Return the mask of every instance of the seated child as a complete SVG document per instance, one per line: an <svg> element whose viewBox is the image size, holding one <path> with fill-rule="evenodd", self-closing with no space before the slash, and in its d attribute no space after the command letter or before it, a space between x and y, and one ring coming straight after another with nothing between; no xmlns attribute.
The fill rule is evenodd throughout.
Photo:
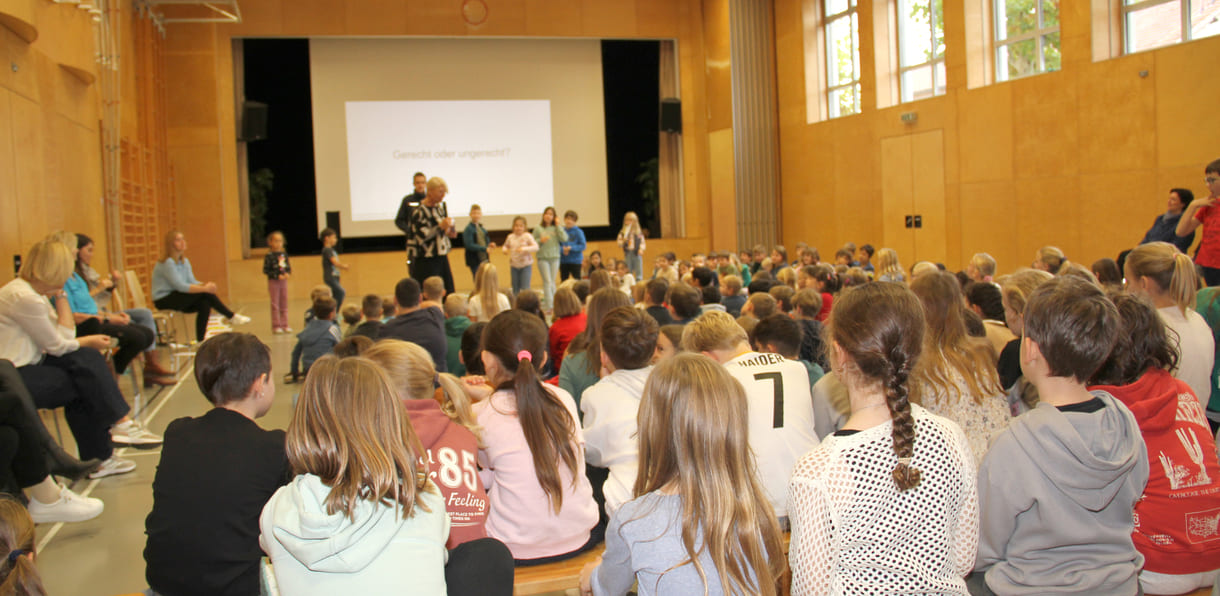
<svg viewBox="0 0 1220 596"><path fill-rule="evenodd" d="M1213 585L1220 567L1220 541L1204 539L1209 533L1201 528L1220 511L1220 466L1216 459L1216 448L1203 408L1187 383L1170 375L1178 362L1176 346L1153 304L1131 294L1111 294L1123 325L1115 348L1093 381L1103 383L1089 388L1107 392L1130 408L1140 427L1149 454L1154 453L1160 465L1150 465L1150 479L1135 507L1135 528L1132 537L1136 548L1145 558L1139 581L1146 594L1182 594Z"/></svg>
<svg viewBox="0 0 1220 596"><path fill-rule="evenodd" d="M332 349L332 353L341 358L361 355L374 344L373 340L361 335L354 335L341 341Z"/></svg>
<svg viewBox="0 0 1220 596"><path fill-rule="evenodd" d="M729 314L736 318L741 316L741 311L746 301L746 296L742 293L743 287L741 278L736 275L728 275L723 277L721 285L721 303Z"/></svg>
<svg viewBox="0 0 1220 596"><path fill-rule="evenodd" d="M466 375L466 370L460 359L460 349L462 336L466 330L472 323L467 315L468 311L467 300L465 296L456 293L445 297L443 310L445 317L445 322L444 326L447 345L447 368L450 373L458 377Z"/></svg>
<svg viewBox="0 0 1220 596"><path fill-rule="evenodd" d="M356 327L351 335L363 336L374 341L378 338L382 323L381 319L383 312L383 303L382 298L374 294L368 294L363 297L360 308L365 320Z"/></svg>
<svg viewBox="0 0 1220 596"><path fill-rule="evenodd" d="M802 329L797 321L783 314L775 314L760 321L754 328L751 334L751 344L757 352L777 354L789 360L800 362L805 368L808 373L811 388L825 374L825 370L817 363L799 358L799 351L802 341ZM818 416L817 409L818 405L815 401L815 420Z"/></svg>
<svg viewBox="0 0 1220 596"><path fill-rule="evenodd" d="M443 303L445 296L444 280L439 276L431 276L426 278L421 286L422 301L421 306L438 308L443 310Z"/></svg>
<svg viewBox="0 0 1220 596"><path fill-rule="evenodd" d="M580 584L583 594L624 594L637 582L640 596L659 594L742 594L777 596L778 580L784 571L783 535L747 446L750 442L746 395L719 364L697 354L681 354L657 366L646 385L639 406L639 476L628 501L613 515L607 532L604 556L583 568Z"/></svg>
<svg viewBox="0 0 1220 596"><path fill-rule="evenodd" d="M975 572L969 579L970 594L1024 594L1081 593L1129 596L1140 591L1138 575L1144 560L1133 544L1133 510L1149 478L1149 464L1138 424L1130 410L1106 391L1089 391L1084 383L1100 368L1114 345L1120 328L1116 308L1097 286L1068 275L1044 282L1030 295L1024 310L1019 362L1025 377L1037 388L1041 401L1030 411L1018 417L994 440L979 469L978 486L980 513L979 544Z"/></svg>
<svg viewBox="0 0 1220 596"><path fill-rule="evenodd" d="M345 339L352 336L361 320L362 316L361 307L354 304L347 304L342 307L341 314L345 328L342 337Z"/></svg>
<svg viewBox="0 0 1220 596"><path fill-rule="evenodd" d="M631 291L636 282L634 275L630 271L629 267L626 261L619 261L616 265L617 270L618 288L630 297Z"/></svg>
<svg viewBox="0 0 1220 596"><path fill-rule="evenodd" d="M654 320L641 310L629 307L616 307L604 317L600 331L602 368L610 373L584 392L581 403L585 436L586 461L589 465L610 469L604 485L605 511L610 517L624 503L632 498L638 468L637 431L637 415L644 385L652 369L650 364L656 349L659 328Z"/></svg>
<svg viewBox="0 0 1220 596"><path fill-rule="evenodd" d="M386 323L395 317L396 313L396 307L394 297L394 295L386 295L382 297L382 309L381 322Z"/></svg>
<svg viewBox="0 0 1220 596"><path fill-rule="evenodd" d="M323 297L315 302L311 311L315 316L297 336L298 340L293 349L290 362L290 372L282 379L286 383L295 383L304 375L318 358L331 352L336 344L342 340L338 326L334 321L336 303L334 299Z"/></svg>
<svg viewBox="0 0 1220 596"><path fill-rule="evenodd" d="M258 541L258 519L265 503L291 476L285 452L285 431L262 429L254 420L269 412L276 389L272 378L270 349L251 334L224 332L200 344L195 357L195 377L200 390L215 407L199 418L178 418L166 427L160 460L152 486L153 504L146 521L147 544L144 553L147 583L156 593L246 596L259 593L259 565L263 554Z"/></svg>
<svg viewBox="0 0 1220 596"><path fill-rule="evenodd" d="M0 547L8 552L8 561L2 586L16 596L44 596L46 592L35 564L35 525L28 511L19 501L8 496L0 496Z"/></svg>
<svg viewBox="0 0 1220 596"><path fill-rule="evenodd" d="M332 289L327 285L321 284L314 287L310 293L310 301L311 307L304 312L304 322L307 326L315 317L312 306L316 302L322 298L333 298Z"/></svg>

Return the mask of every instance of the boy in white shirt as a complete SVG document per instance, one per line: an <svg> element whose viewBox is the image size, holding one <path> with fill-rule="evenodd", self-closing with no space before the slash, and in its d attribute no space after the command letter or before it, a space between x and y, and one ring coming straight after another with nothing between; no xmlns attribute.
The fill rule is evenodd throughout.
<svg viewBox="0 0 1220 596"><path fill-rule="evenodd" d="M605 512L609 516L624 503L631 500L638 469L637 414L645 383L652 369L650 364L656 348L659 327L654 319L644 311L629 307L616 307L604 317L601 329L601 364L608 373L582 394L581 405L585 439L586 461L589 465L609 468L609 475L604 484Z"/></svg>
<svg viewBox="0 0 1220 596"><path fill-rule="evenodd" d="M682 340L683 350L699 352L721 363L745 388L749 406L749 441L756 458L760 476L781 523L787 515L787 487L795 462L819 443L814 430L814 417L808 371L799 361L789 360L778 354L760 353L752 350L745 330L727 312L709 311L685 327Z"/></svg>

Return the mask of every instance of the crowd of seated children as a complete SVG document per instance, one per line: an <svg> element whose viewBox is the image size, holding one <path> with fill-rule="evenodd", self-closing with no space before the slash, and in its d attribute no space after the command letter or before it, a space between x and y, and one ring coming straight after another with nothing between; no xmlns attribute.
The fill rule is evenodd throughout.
<svg viewBox="0 0 1220 596"><path fill-rule="evenodd" d="M594 271L606 269L602 261L602 256L599 250L590 251L582 269L581 279L589 279Z"/></svg>
<svg viewBox="0 0 1220 596"><path fill-rule="evenodd" d="M783 314L776 314L759 321L750 334L750 343L756 352L777 354L791 360L797 361L804 365L808 374L811 388L825 374L825 370L817 363L801 359L799 354L803 333L802 328L796 320ZM818 415L815 403L815 422Z"/></svg>
<svg viewBox="0 0 1220 596"><path fill-rule="evenodd" d="M637 416L645 382L651 373L657 344L658 326L652 318L638 309L620 305L604 316L599 335L602 346L600 356L602 368L608 373L584 392L580 405L583 416L586 461L589 465L608 469L609 473L602 490L607 515L613 516L617 509L631 499L637 475L638 455L636 442Z"/></svg>
<svg viewBox="0 0 1220 596"><path fill-rule="evenodd" d="M646 284L643 303L645 312L651 316L657 321L658 325L663 326L671 324L673 319L665 305L670 282L664 279L652 279Z"/></svg>
<svg viewBox="0 0 1220 596"><path fill-rule="evenodd" d="M330 353L336 344L342 340L338 325L334 321L336 303L333 298L323 297L313 303L311 310L314 316L297 336L297 341L292 351L290 363L290 371L284 378L284 383L297 383L302 376L307 374L313 363L319 358Z"/></svg>
<svg viewBox="0 0 1220 596"><path fill-rule="evenodd" d="M980 318L983 324L986 338L991 344L997 361L1004 347L1016 338L1011 329L1007 326L1000 286L994 282L969 282L962 289L969 309Z"/></svg>
<svg viewBox="0 0 1220 596"><path fill-rule="evenodd" d="M562 288L557 291L554 299L553 322L548 331L549 358L555 370L561 369L565 352L574 338L585 331L587 318L579 298L573 290L566 288Z"/></svg>
<svg viewBox="0 0 1220 596"><path fill-rule="evenodd" d="M659 327L656 353L653 361L658 363L663 360L667 359L678 353L682 352L681 343L681 338L683 330L683 326L670 324Z"/></svg>
<svg viewBox="0 0 1220 596"><path fill-rule="evenodd" d="M496 267L488 261L479 266L475 278L474 288L468 298L468 315L472 321L488 321L498 313L511 308L508 297L499 291L498 273Z"/></svg>
<svg viewBox="0 0 1220 596"><path fill-rule="evenodd" d="M686 325L698 318L702 313L702 294L699 290L684 282L672 283L667 291L666 298L667 307L672 320L671 324Z"/></svg>
<svg viewBox="0 0 1220 596"><path fill-rule="evenodd" d="M362 298L361 305L361 310L364 320L358 324L353 332L353 336L362 336L374 340L378 337L380 328L382 323L383 303L381 297L375 294L367 294Z"/></svg>
<svg viewBox="0 0 1220 596"><path fill-rule="evenodd" d="M354 334L357 327L362 320L363 314L359 305L353 304L346 304L340 310L339 314L343 324L342 338L346 339Z"/></svg>
<svg viewBox="0 0 1220 596"><path fill-rule="evenodd" d="M814 432L809 377L804 365L775 354L758 353L751 348L747 334L728 313L709 312L687 325L683 332L682 345L684 350L704 354L722 365L745 389L749 406L750 447L756 457L762 483L777 516L784 519L787 515L786 487L795 461L819 443Z"/></svg>
<svg viewBox="0 0 1220 596"><path fill-rule="evenodd" d="M152 487L153 505L145 523L147 538L144 554L147 583L156 594L182 594L247 595L259 592L259 563L264 553L259 545L259 516L270 497L291 478L283 430L263 430L256 421L271 409L275 393L270 349L252 334L222 333L202 342L195 355L194 375L201 392L214 407L202 416L178 418L166 427L163 447Z"/></svg>
<svg viewBox="0 0 1220 596"><path fill-rule="evenodd" d="M575 337L569 344L563 365L558 372L558 386L570 395L578 406L585 390L595 384L600 379L601 359L601 343L599 335L603 318L613 309L622 306L631 306L629 300L614 288L602 288L590 296L586 309L586 326L583 332Z"/></svg>
<svg viewBox="0 0 1220 596"><path fill-rule="evenodd" d="M964 578L974 564L978 521L974 462L964 434L953 422L930 413L909 401L909 377L922 349L925 324L920 301L908 290L899 284L875 283L844 293L832 313L828 330L834 367L850 396L851 415L843 427L801 458L791 475L790 499L792 531L789 553L793 594L861 593L883 587L888 592L966 594Z"/></svg>
<svg viewBox="0 0 1220 596"><path fill-rule="evenodd" d="M1220 568L1220 541L1202 540L1199 523L1220 508L1220 466L1217 462L1215 444L1202 408L1188 384L1171 375L1180 354L1153 306L1140 296L1114 293L1110 296L1116 307L1120 324L1116 345L1103 367L1094 376L1090 390L1107 392L1130 409L1145 441L1149 467L1149 480L1135 506L1134 546L1144 558L1139 585L1148 594L1181 594L1212 585Z"/></svg>
<svg viewBox="0 0 1220 596"><path fill-rule="evenodd" d="M439 371L447 373L447 343L444 328L444 315L442 309L423 305L421 300L422 292L420 284L409 276L399 281L395 287L394 301L396 306L395 317L382 325L378 339L392 338L415 343L427 349Z"/></svg>
<svg viewBox="0 0 1220 596"><path fill-rule="evenodd" d="M314 302L322 298L333 298L333 293L329 286L323 285L318 285L311 289L309 301L311 306L305 310L302 322L306 325L315 318L312 306Z"/></svg>
<svg viewBox="0 0 1220 596"><path fill-rule="evenodd" d="M1136 594L1139 590L1138 574L1144 559L1133 545L1133 510L1149 478L1149 463L1139 426L1131 411L1106 391L1089 391L1085 383L1103 365L1116 341L1121 326L1116 308L1097 286L1069 275L1044 282L1029 297L1024 312L1020 355L1023 374L1037 387L1040 401L1034 409L1014 419L988 450L979 469L978 493L980 509L979 548L970 586L971 594L1060 593Z"/></svg>
<svg viewBox="0 0 1220 596"><path fill-rule="evenodd" d="M823 324L816 319L821 310L822 300L821 292L813 288L803 288L793 296L791 316L799 325L801 329L801 342L799 350L799 356L802 360L817 364L825 370L829 370L829 363L823 341Z"/></svg>
<svg viewBox="0 0 1220 596"><path fill-rule="evenodd" d="M445 319L444 326L447 344L446 361L446 366L449 372L458 377L466 375L465 368L460 359L461 338L467 328L472 324L471 319L467 316L468 310L467 298L463 295L455 293L445 297L443 308Z"/></svg>
<svg viewBox="0 0 1220 596"><path fill-rule="evenodd" d="M741 316L741 311L746 301L746 296L742 293L743 289L743 279L739 276L730 274L723 277L721 281L721 304L725 307L725 311L735 318Z"/></svg>
<svg viewBox="0 0 1220 596"><path fill-rule="evenodd" d="M996 358L990 343L985 339L968 335L965 320L966 310L960 283L951 273L937 272L924 275L912 281L910 288L922 304L927 325L922 353L911 373L910 392L913 400L932 413L956 422L965 434L976 462L980 462L988 446L1008 425L1011 414L994 365Z"/></svg>
<svg viewBox="0 0 1220 596"><path fill-rule="evenodd" d="M629 500L611 516L604 555L581 571L581 594L625 594L634 584L641 595L702 593L775 595L785 567L781 529L750 452L751 439L746 393L721 366L699 354L680 354L660 364L648 378L639 407L638 451L641 464Z"/></svg>
<svg viewBox="0 0 1220 596"><path fill-rule="evenodd" d="M1035 406L1037 402L1037 388L1022 379L1023 371L1020 363L1021 357L1021 337L1024 332L1024 314L1029 296L1042 284L1054 278L1047 272L1031 269L1025 269L1007 276L1001 285L1002 301L1005 311L1005 319L1015 338L1006 345L1000 353L997 368L1002 387L1009 395L1010 412L1015 416Z"/></svg>

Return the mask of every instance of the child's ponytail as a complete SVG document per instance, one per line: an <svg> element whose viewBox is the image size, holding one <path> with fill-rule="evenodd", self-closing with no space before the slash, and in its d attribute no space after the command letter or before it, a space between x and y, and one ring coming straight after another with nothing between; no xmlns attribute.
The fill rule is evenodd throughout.
<svg viewBox="0 0 1220 596"><path fill-rule="evenodd" d="M22 596L45 596L46 592L37 569L30 555L34 548L35 531L33 522L24 506L11 497L0 497L0 551L0 590L0 594L12 594Z"/></svg>
<svg viewBox="0 0 1220 596"><path fill-rule="evenodd" d="M914 422L909 401L908 383L911 367L910 359L898 350L894 350L889 354L892 371L885 386L887 405L891 414L893 448L899 460L892 473L899 490L904 491L918 486L921 479L921 472L911 464L915 438Z"/></svg>
<svg viewBox="0 0 1220 596"><path fill-rule="evenodd" d="M460 380L452 374L446 373L438 373L437 379L442 390L443 398L441 402L441 409L454 422L470 430L475 437L480 447L484 447L482 440L482 428L478 423L472 407L473 405L470 397L463 388Z"/></svg>
<svg viewBox="0 0 1220 596"><path fill-rule="evenodd" d="M488 325L483 334L483 350L494 355L511 378L497 389L513 391L516 404L516 412L532 456L538 482L548 496L556 513L560 511L564 492L560 477L559 462L567 466L575 482L578 475L584 472L578 468L577 448L574 442L576 427L571 413L559 399L544 387L537 370L544 363L548 332L537 316L515 309L498 314Z"/></svg>

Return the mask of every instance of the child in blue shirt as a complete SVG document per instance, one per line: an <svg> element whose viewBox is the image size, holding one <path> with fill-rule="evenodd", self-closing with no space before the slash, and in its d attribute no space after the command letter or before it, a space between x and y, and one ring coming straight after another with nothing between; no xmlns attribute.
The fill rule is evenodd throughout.
<svg viewBox="0 0 1220 596"><path fill-rule="evenodd" d="M568 237L567 242L561 242L560 271L560 282L565 281L569 278L581 279L583 263L583 251L587 248L586 238L583 232L576 224L579 215L573 210L567 210L564 216L565 231Z"/></svg>
<svg viewBox="0 0 1220 596"><path fill-rule="evenodd" d="M334 321L338 303L332 298L324 297L315 301L311 310L314 316L307 324L304 330L297 335L298 341L292 350L290 373L284 377L284 383L295 383L306 373L314 362L323 355L331 353L334 347L342 339L338 325Z"/></svg>

